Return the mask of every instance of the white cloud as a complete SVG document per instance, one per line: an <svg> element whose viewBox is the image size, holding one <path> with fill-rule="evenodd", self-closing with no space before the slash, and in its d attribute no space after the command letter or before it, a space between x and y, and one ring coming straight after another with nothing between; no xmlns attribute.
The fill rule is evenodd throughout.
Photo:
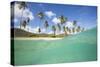
<svg viewBox="0 0 100 67"><path fill-rule="evenodd" d="M65 26L71 28L73 27L73 22L68 21L68 23L67 21Z"/></svg>
<svg viewBox="0 0 100 67"><path fill-rule="evenodd" d="M48 34L53 34L53 31L49 31L49 32L46 33Z"/></svg>
<svg viewBox="0 0 100 67"><path fill-rule="evenodd" d="M29 17L31 21L32 20L34 19L33 13L27 8L25 10L21 9L19 9L19 4L17 3L15 3L14 8L14 15L16 19L17 19L21 18L22 14L24 19L25 18Z"/></svg>
<svg viewBox="0 0 100 67"><path fill-rule="evenodd" d="M22 13L23 10L18 8L20 5L16 3L14 5L14 16L17 18L21 17Z"/></svg>
<svg viewBox="0 0 100 67"><path fill-rule="evenodd" d="M34 33L38 33L39 26L38 28L38 26L33 28L32 29L33 34Z"/></svg>
<svg viewBox="0 0 100 67"><path fill-rule="evenodd" d="M42 30L42 33L45 33L46 31L46 29L44 27Z"/></svg>
<svg viewBox="0 0 100 67"><path fill-rule="evenodd" d="M45 14L47 16L50 18L53 18L51 17L56 16L56 14L51 11L46 11Z"/></svg>
<svg viewBox="0 0 100 67"><path fill-rule="evenodd" d="M53 23L55 24L60 23L60 20L56 17L55 16L52 20Z"/></svg>
<svg viewBox="0 0 100 67"><path fill-rule="evenodd" d="M58 31L57 30L56 35L63 34L64 34L64 31L60 30L62 31Z"/></svg>
<svg viewBox="0 0 100 67"><path fill-rule="evenodd" d="M16 18L14 18L14 23L18 22L18 19Z"/></svg>
<svg viewBox="0 0 100 67"><path fill-rule="evenodd" d="M31 21L33 19L34 19L32 12L28 9L25 9L23 12L23 17L25 18L29 17Z"/></svg>
<svg viewBox="0 0 100 67"><path fill-rule="evenodd" d="M56 30L56 35L63 34L64 32L65 31L61 31L57 32ZM54 31L50 31L48 32L46 33L48 34L54 34Z"/></svg>

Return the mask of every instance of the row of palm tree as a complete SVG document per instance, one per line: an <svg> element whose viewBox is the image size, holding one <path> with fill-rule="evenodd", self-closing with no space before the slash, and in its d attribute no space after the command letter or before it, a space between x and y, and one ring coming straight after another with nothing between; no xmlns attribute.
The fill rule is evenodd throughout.
<svg viewBox="0 0 100 67"><path fill-rule="evenodd" d="M24 10L28 7L27 6L26 2L16 2L19 3L19 9L22 10L22 13L20 21L20 29L22 25L23 26L26 27L26 23L27 24L26 20L23 20L23 14Z"/></svg>
<svg viewBox="0 0 100 67"><path fill-rule="evenodd" d="M66 27L65 24L68 20L68 18L67 18L62 15L59 17L58 18L60 21L61 22L55 25L52 25L52 31L54 32L54 36L56 36L56 32L58 27L58 31L61 32L62 28L65 33L65 35L68 35L68 31L70 33L74 32L72 33L76 32L80 32L81 31L79 30L83 31L84 31L84 29L83 27L82 30L81 29L82 28L80 26L77 26L77 22L75 19L73 22L73 28ZM21 27L21 26L25 28L26 28L26 27L29 23L30 22L30 18L28 16L28 18L24 20L22 19L23 17L23 12L26 8L28 8L27 4L24 2L20 2L19 10L20 9L24 10L22 11L22 13L20 23L20 29ZM43 12L39 12L37 15L37 16L40 20L40 23L41 21L44 25L43 24L44 28L45 26L46 32L49 26L49 23L46 19L45 21L45 14ZM40 26L41 28L40 24L38 29L39 35L41 33L41 29Z"/></svg>

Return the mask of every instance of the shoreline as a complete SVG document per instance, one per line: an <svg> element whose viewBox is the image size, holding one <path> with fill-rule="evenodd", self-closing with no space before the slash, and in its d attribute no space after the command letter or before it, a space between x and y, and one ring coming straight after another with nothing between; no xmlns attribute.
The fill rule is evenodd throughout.
<svg viewBox="0 0 100 67"><path fill-rule="evenodd" d="M32 38L28 37L14 37L16 38L12 38L10 39L19 40L59 40L64 38L59 38L61 37L57 38L45 37L40 37L34 38L30 37Z"/></svg>

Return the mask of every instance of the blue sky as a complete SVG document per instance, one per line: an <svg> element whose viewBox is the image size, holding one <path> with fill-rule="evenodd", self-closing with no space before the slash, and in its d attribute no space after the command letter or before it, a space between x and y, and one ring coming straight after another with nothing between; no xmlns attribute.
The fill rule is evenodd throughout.
<svg viewBox="0 0 100 67"><path fill-rule="evenodd" d="M31 18L31 20L28 26L32 29L34 29L33 32L35 29L36 28L41 27L39 28L44 29L43 22L37 17L37 13L41 11L45 14L45 20L46 20L48 21L50 26L54 25L56 25L56 23L60 21L57 20L57 16L58 17L62 15L68 18L68 22L70 22L70 23L74 21L75 20L77 20L77 24L82 27L87 28L85 29L90 29L97 26L97 7L95 6L87 6L73 5L56 4L41 3L35 3L29 2L27 3L28 9L27 7L26 12L29 12L29 16L27 16ZM19 22L20 18L17 17L19 16L15 16L14 23L15 27L18 27L19 26ZM20 10L18 14L15 15L21 15L21 11ZM48 31L49 33L51 30L51 29L49 26ZM16 13L19 11L17 10L18 11L14 13Z"/></svg>

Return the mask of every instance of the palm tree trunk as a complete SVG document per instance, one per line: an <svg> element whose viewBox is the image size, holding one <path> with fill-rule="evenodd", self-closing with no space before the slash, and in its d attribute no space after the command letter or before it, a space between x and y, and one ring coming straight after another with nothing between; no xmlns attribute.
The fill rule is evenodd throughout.
<svg viewBox="0 0 100 67"><path fill-rule="evenodd" d="M56 34L54 30L54 38Z"/></svg>
<svg viewBox="0 0 100 67"><path fill-rule="evenodd" d="M68 35L67 32L68 31L65 31L65 35Z"/></svg>
<svg viewBox="0 0 100 67"><path fill-rule="evenodd" d="M21 27L23 15L24 10L22 10L22 13L20 21L20 30L21 28Z"/></svg>

